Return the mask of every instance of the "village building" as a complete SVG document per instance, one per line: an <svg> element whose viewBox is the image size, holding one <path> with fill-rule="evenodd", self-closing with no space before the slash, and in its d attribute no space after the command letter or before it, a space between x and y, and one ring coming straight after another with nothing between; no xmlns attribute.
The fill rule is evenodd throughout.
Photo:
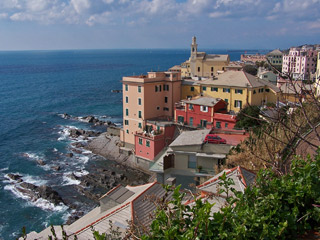
<svg viewBox="0 0 320 240"><path fill-rule="evenodd" d="M152 197L162 198L166 193L161 184L154 182L143 185L135 186L128 186L124 187L119 185L111 190L100 198L100 205L70 225L65 225L64 229L67 235L70 239L74 239L75 234L78 240L95 240L92 230L92 228L100 233L111 233L111 227L114 231L117 230L121 238L125 238L127 234L127 230L130 226L130 222L137 227L142 226L148 228L151 224L156 206L152 200ZM48 228L39 233L32 232L27 235L27 239L49 239L47 237L52 235L50 226ZM58 239L63 239L61 226L53 226Z"/></svg>
<svg viewBox="0 0 320 240"><path fill-rule="evenodd" d="M245 188L253 184L255 180L256 174L240 166L238 166L231 169L225 169L215 176L206 181L200 185L197 186L198 191L199 190L202 197L213 194L215 195L219 195L222 197L226 197L226 193L220 194L219 193L219 189L224 188L218 184L222 181L220 178L223 174L226 174L226 178L228 179L232 179L234 183L231 187L235 189L236 191L244 193ZM230 192L230 196L234 196L234 193Z"/></svg>
<svg viewBox="0 0 320 240"><path fill-rule="evenodd" d="M242 71L243 69L243 64L242 64L238 62L231 62L225 67L225 71Z"/></svg>
<svg viewBox="0 0 320 240"><path fill-rule="evenodd" d="M262 62L266 61L266 56L264 55L262 55L258 53L256 54L242 54L240 58L241 61L245 63L250 63L255 64L257 62Z"/></svg>
<svg viewBox="0 0 320 240"><path fill-rule="evenodd" d="M198 52L198 45L196 41L195 35L192 39L190 59L185 62L181 64L181 74L182 78L190 77L201 78L211 78L220 72L225 71L225 67L230 63L229 55L213 54L208 54L204 52Z"/></svg>
<svg viewBox="0 0 320 240"><path fill-rule="evenodd" d="M315 86L314 84L315 88L315 92L316 96L320 97L320 50L317 55L317 66L316 75Z"/></svg>
<svg viewBox="0 0 320 240"><path fill-rule="evenodd" d="M159 119L172 120L174 115L174 106L176 102L180 101L181 97L181 76L179 72L148 72L148 74L140 76L123 77L123 128L120 134L120 139L124 144L128 148L134 149L136 139L135 135L147 132L151 134L152 129L154 134L160 135L166 133L165 126L156 126L153 128L147 125L147 120L152 119Z"/></svg>
<svg viewBox="0 0 320 240"><path fill-rule="evenodd" d="M259 73L258 72L258 77L263 80L266 80L270 82L275 85L277 84L277 80L278 78L277 74L276 74L272 71L263 71Z"/></svg>
<svg viewBox="0 0 320 240"><path fill-rule="evenodd" d="M278 67L280 70L282 67L282 63L283 53L278 49L276 49L266 54L266 58L268 59L269 63L273 65L274 67Z"/></svg>
<svg viewBox="0 0 320 240"><path fill-rule="evenodd" d="M182 85L182 99L188 99L199 95L207 97L220 98L228 103L228 111L238 112L247 105L261 106L270 103L276 103L280 90L274 85L268 81L256 77L243 71L228 71L216 76L215 78L201 81L199 81L188 79L183 80Z"/></svg>
<svg viewBox="0 0 320 240"><path fill-rule="evenodd" d="M176 184L182 184L182 187L186 188L190 188L189 184L194 184L198 182L203 182L209 177L215 175L220 166L224 163L226 156L234 145L235 146L248 137L245 131L216 131L209 129L203 129L205 130L184 131L164 150L159 158L155 160L154 164L152 164L149 170L155 172L157 175L157 182L164 183L169 178L176 178ZM210 132L226 140L226 144L214 144L205 142L205 138Z"/></svg>
<svg viewBox="0 0 320 240"><path fill-rule="evenodd" d="M317 49L316 51L314 47L306 46L302 46L304 47L298 48L299 47L290 48L289 54L284 54L283 56L282 73L291 76L295 80L301 80L299 81L307 80L311 80L311 76L316 73L317 59Z"/></svg>
<svg viewBox="0 0 320 240"><path fill-rule="evenodd" d="M236 123L236 116L234 115L227 114L227 103L223 100L219 98L203 97L195 97L195 98L184 100L182 100L178 103L176 103L175 110L175 121L182 124L192 126L190 127L205 128L212 129L213 127L220 128L224 128L233 129Z"/></svg>

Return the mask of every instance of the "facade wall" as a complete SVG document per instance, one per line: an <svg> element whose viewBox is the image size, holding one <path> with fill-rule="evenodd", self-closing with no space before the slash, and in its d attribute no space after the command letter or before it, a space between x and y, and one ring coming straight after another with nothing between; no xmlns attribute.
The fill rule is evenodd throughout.
<svg viewBox="0 0 320 240"><path fill-rule="evenodd" d="M282 62L283 54L267 54L266 56L271 64L275 66L279 66L280 67L282 66Z"/></svg>
<svg viewBox="0 0 320 240"><path fill-rule="evenodd" d="M188 97L192 97L197 96L201 94L201 89L200 85L196 85L192 86L188 85L182 85L181 88L181 99L187 99Z"/></svg>
<svg viewBox="0 0 320 240"><path fill-rule="evenodd" d="M174 106L175 102L180 100L181 96L181 74L176 72L149 72L147 76L143 76L123 77L123 128L124 132L121 136L121 141L131 144L135 144L135 139L134 134L137 132L142 132L144 129L146 124L146 120L162 116L167 116L171 119L174 115Z"/></svg>
<svg viewBox="0 0 320 240"><path fill-rule="evenodd" d="M298 80L298 79L303 80L308 80L310 79L310 75L315 73L316 69L317 53L317 51L311 48L291 48L288 55L283 55L283 58L282 73L287 74L292 74L293 79Z"/></svg>
<svg viewBox="0 0 320 240"><path fill-rule="evenodd" d="M317 65L316 78L315 85L316 95L320 97L320 52L318 52L317 61Z"/></svg>
<svg viewBox="0 0 320 240"><path fill-rule="evenodd" d="M271 102L274 103L277 101L277 93L276 93L267 87L260 87L264 89L263 92L259 92L259 88L250 88L250 89L238 87L221 86L207 85L200 85L197 90L201 93L197 95L203 94L203 96L211 97L216 98L220 98L227 102L228 106L227 110L230 111L238 112L242 109L239 107L235 106L235 101L241 101L242 105L242 108L247 105L247 101L251 105L259 106L263 103ZM182 96L192 93L190 91L190 85L182 85ZM242 90L242 94L236 93L236 89ZM218 91L212 91L212 88L218 88ZM225 89L230 89L230 93L223 90ZM269 89L269 92L266 92L265 89ZM191 96L196 96L195 94Z"/></svg>

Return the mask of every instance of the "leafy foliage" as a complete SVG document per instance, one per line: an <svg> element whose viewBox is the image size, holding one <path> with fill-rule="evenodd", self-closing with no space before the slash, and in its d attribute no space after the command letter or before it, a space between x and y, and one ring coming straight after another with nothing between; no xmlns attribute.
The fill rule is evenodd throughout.
<svg viewBox="0 0 320 240"><path fill-rule="evenodd" d="M293 239L311 229L320 227L320 150L314 160L309 158L305 160L298 158L292 162L291 173L283 176L276 175L272 170L261 170L257 177L255 186L247 188L243 194L230 188L231 182L223 175L221 184L226 189L221 191L231 191L235 194L227 196L227 206L223 207L220 212L211 213L211 207L214 205L200 199L195 199L193 206L183 204L184 193L179 192L180 186L175 189L173 195L173 200L164 208L159 209L156 214L156 218L151 225L151 232L141 237L143 239L242 239Z"/></svg>
<svg viewBox="0 0 320 240"><path fill-rule="evenodd" d="M243 68L244 71L252 75L256 76L258 70L256 66L252 65L245 65Z"/></svg>
<svg viewBox="0 0 320 240"><path fill-rule="evenodd" d="M261 125L261 120L259 120L259 115L260 111L259 107L255 106L247 106L241 110L237 116L238 121L237 122L235 126L235 128L239 128L250 129L255 127Z"/></svg>

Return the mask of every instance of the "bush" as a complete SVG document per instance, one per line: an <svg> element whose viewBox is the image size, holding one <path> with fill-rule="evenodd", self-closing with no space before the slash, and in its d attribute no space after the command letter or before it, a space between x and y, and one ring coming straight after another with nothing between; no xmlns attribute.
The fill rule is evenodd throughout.
<svg viewBox="0 0 320 240"><path fill-rule="evenodd" d="M234 192L236 197L228 197L227 202L227 206L222 208L220 212L211 214L210 210L213 205L200 199L195 199L195 203L193 207L182 204L184 195L179 192L179 187L174 190L173 199L170 203L158 210L156 214L156 218L152 223L150 233L143 235L141 239L295 239L300 235L311 229L315 229L320 226L320 154L318 153L314 160L297 158L292 162L291 173L280 177L270 170L266 170L260 171L257 177L255 186L247 188L243 194L239 192ZM232 191L229 180L224 175L222 184Z"/></svg>

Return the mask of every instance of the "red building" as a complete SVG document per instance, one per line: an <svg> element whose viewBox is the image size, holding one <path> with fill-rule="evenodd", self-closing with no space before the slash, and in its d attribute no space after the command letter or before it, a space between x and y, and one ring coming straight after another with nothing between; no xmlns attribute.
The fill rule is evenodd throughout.
<svg viewBox="0 0 320 240"><path fill-rule="evenodd" d="M176 104L175 109L175 121L182 123L186 125L197 127L204 127L210 129L214 127L217 128L222 128L233 129L236 122L236 117L233 115L227 114L227 103L223 100L218 98L204 97L198 97L200 98L189 100L183 100Z"/></svg>
<svg viewBox="0 0 320 240"><path fill-rule="evenodd" d="M144 132L137 132L135 135L135 156L152 161L153 161L156 156L160 153L162 149L169 145L173 140L175 132L175 126L173 122L161 120L157 120L153 121L151 120L147 120L147 124Z"/></svg>

